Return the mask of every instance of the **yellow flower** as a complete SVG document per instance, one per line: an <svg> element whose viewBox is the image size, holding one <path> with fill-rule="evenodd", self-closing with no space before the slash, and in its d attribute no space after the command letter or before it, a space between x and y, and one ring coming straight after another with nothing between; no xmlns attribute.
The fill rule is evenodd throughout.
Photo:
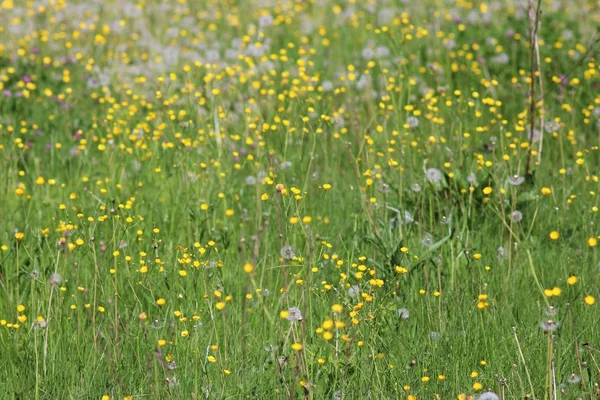
<svg viewBox="0 0 600 400"><path fill-rule="evenodd" d="M297 351L301 351L303 347L304 346L300 343L293 343L291 346L293 350Z"/></svg>
<svg viewBox="0 0 600 400"><path fill-rule="evenodd" d="M552 190L551 189L547 187L543 187L542 189L541 187L541 193L546 196L551 194L552 192Z"/></svg>
<svg viewBox="0 0 600 400"><path fill-rule="evenodd" d="M254 271L254 267L253 264L249 263L246 263L243 268L246 273L250 273Z"/></svg>
<svg viewBox="0 0 600 400"><path fill-rule="evenodd" d="M598 241L597 238L593 237L590 237L587 242L589 247L593 247L597 246Z"/></svg>
<svg viewBox="0 0 600 400"><path fill-rule="evenodd" d="M207 361L211 363L215 363L216 362L216 358L214 356L210 355L207 357Z"/></svg>
<svg viewBox="0 0 600 400"><path fill-rule="evenodd" d="M215 306L217 310L221 311L222 310L225 308L225 302L217 302Z"/></svg>
<svg viewBox="0 0 600 400"><path fill-rule="evenodd" d="M560 235L558 231L554 231L550 232L549 236L551 240L558 240L560 237Z"/></svg>
<svg viewBox="0 0 600 400"><path fill-rule="evenodd" d="M492 193L493 189L493 188L488 186L483 189L483 193L486 195L490 195Z"/></svg>
<svg viewBox="0 0 600 400"><path fill-rule="evenodd" d="M479 382L475 382L472 386L475 391L478 391L482 389L483 387L483 385Z"/></svg>
<svg viewBox="0 0 600 400"><path fill-rule="evenodd" d="M343 306L339 304L335 304L331 306L331 310L336 313L339 313L343 311Z"/></svg>
<svg viewBox="0 0 600 400"><path fill-rule="evenodd" d="M160 347L162 347L166 345L166 340L162 339L159 339L157 343Z"/></svg>
<svg viewBox="0 0 600 400"><path fill-rule="evenodd" d="M158 306L162 306L166 304L166 300L164 298L161 298L157 299L156 303Z"/></svg>
<svg viewBox="0 0 600 400"><path fill-rule="evenodd" d="M595 297L591 295L587 295L584 299L585 304L589 305L590 306L594 305L596 301Z"/></svg>
<svg viewBox="0 0 600 400"><path fill-rule="evenodd" d="M404 274L408 273L408 270L406 268L399 266L395 266L395 272L398 274Z"/></svg>
<svg viewBox="0 0 600 400"><path fill-rule="evenodd" d="M329 184L327 183L323 185L322 188L326 191L330 190L333 187Z"/></svg>
<svg viewBox="0 0 600 400"><path fill-rule="evenodd" d="M573 285L577 284L578 280L578 277L574 275L570 276L569 277L567 280L568 285Z"/></svg>
<svg viewBox="0 0 600 400"><path fill-rule="evenodd" d="M181 336L182 337L187 337L189 335L189 331L187 330L183 330L183 332L182 330L180 334Z"/></svg>
<svg viewBox="0 0 600 400"><path fill-rule="evenodd" d="M23 232L16 232L14 235L15 239L18 241L19 241L23 240L25 236Z"/></svg>

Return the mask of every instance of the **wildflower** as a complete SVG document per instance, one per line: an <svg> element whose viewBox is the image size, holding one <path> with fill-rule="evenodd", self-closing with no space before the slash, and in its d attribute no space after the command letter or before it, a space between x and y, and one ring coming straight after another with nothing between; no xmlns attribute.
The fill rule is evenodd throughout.
<svg viewBox="0 0 600 400"><path fill-rule="evenodd" d="M576 384L580 382L582 378L574 373L573 373L567 378L567 382L571 384Z"/></svg>
<svg viewBox="0 0 600 400"><path fill-rule="evenodd" d="M487 302L488 296L487 294L480 294L478 297L478 299L477 308L482 309L487 308L489 305L488 300Z"/></svg>
<svg viewBox="0 0 600 400"><path fill-rule="evenodd" d="M550 231L549 238L552 240L558 240L560 237L560 235L558 231L552 231L551 233Z"/></svg>
<svg viewBox="0 0 600 400"><path fill-rule="evenodd" d="M407 274L408 272L409 271L405 268L401 266L395 266L395 272L398 274Z"/></svg>
<svg viewBox="0 0 600 400"><path fill-rule="evenodd" d="M292 259L296 256L292 247L288 245L285 246L280 249L280 255L283 259L287 260L291 260Z"/></svg>
<svg viewBox="0 0 600 400"><path fill-rule="evenodd" d="M166 300L164 298L160 298L156 300L156 304L159 306L162 306L166 304Z"/></svg>
<svg viewBox="0 0 600 400"><path fill-rule="evenodd" d="M567 284L572 286L578 283L578 277L576 275L572 275L567 278Z"/></svg>
<svg viewBox="0 0 600 400"><path fill-rule="evenodd" d="M485 195L490 195L492 193L493 189L493 188L488 186L486 187L482 190Z"/></svg>
<svg viewBox="0 0 600 400"><path fill-rule="evenodd" d="M594 305L596 301L595 297L591 295L586 295L584 299L585 305L586 303L589 307L590 306Z"/></svg>
<svg viewBox="0 0 600 400"><path fill-rule="evenodd" d="M243 268L245 273L250 273L254 271L254 265L251 263L246 263Z"/></svg>
<svg viewBox="0 0 600 400"><path fill-rule="evenodd" d="M286 315L287 320L294 322L297 321L302 321L302 315L300 309L297 307L292 307L288 309L287 316Z"/></svg>
<svg viewBox="0 0 600 400"><path fill-rule="evenodd" d="M547 187L543 187L542 189L541 187L541 193L545 196L549 195L553 192L552 191L551 189Z"/></svg>
<svg viewBox="0 0 600 400"><path fill-rule="evenodd" d="M475 382L472 386L473 390L478 391L482 389L483 387L483 385L479 382Z"/></svg>
<svg viewBox="0 0 600 400"><path fill-rule="evenodd" d="M215 363L216 361L216 357L215 357L211 355L210 355L208 356L207 357L207 361L211 363Z"/></svg>
<svg viewBox="0 0 600 400"><path fill-rule="evenodd" d="M331 306L331 310L335 313L339 313L343 311L343 306L339 304L335 304Z"/></svg>
<svg viewBox="0 0 600 400"><path fill-rule="evenodd" d="M338 390L334 392L332 398L334 400L342 400L344 397L343 392L340 390Z"/></svg>
<svg viewBox="0 0 600 400"><path fill-rule="evenodd" d="M301 351L303 347L301 343L293 343L291 346L293 350L297 351Z"/></svg>
<svg viewBox="0 0 600 400"><path fill-rule="evenodd" d="M589 239L588 237L587 243L589 247L593 247L597 246L598 241L596 237L590 237Z"/></svg>

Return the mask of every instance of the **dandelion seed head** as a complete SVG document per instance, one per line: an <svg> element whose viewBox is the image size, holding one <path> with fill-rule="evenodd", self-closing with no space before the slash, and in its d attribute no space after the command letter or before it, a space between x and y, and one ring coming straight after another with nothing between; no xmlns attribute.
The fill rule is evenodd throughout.
<svg viewBox="0 0 600 400"><path fill-rule="evenodd" d="M442 178L442 173L439 169L433 168L429 168L426 172L426 176L429 182L433 183L434 184L440 182Z"/></svg>
<svg viewBox="0 0 600 400"><path fill-rule="evenodd" d="M478 400L498 400L500 399L498 395L496 393L492 392L485 392L480 395L479 394Z"/></svg>
<svg viewBox="0 0 600 400"><path fill-rule="evenodd" d="M280 249L280 255L283 259L288 260L292 260L296 256L294 251L292 247L288 245L285 246Z"/></svg>
<svg viewBox="0 0 600 400"><path fill-rule="evenodd" d="M288 320L293 322L302 320L302 316L301 311L298 307L292 307L288 309L288 314L287 318Z"/></svg>
<svg viewBox="0 0 600 400"><path fill-rule="evenodd" d="M518 223L522 221L523 215L521 211L517 210L516 210L511 213L511 221Z"/></svg>
<svg viewBox="0 0 600 400"><path fill-rule="evenodd" d="M407 320L409 318L410 314L409 310L406 308L399 308L396 313L399 318L403 320Z"/></svg>
<svg viewBox="0 0 600 400"><path fill-rule="evenodd" d="M567 382L570 384L576 384L580 382L582 378L574 373L573 373L567 378Z"/></svg>
<svg viewBox="0 0 600 400"><path fill-rule="evenodd" d="M352 285L348 290L348 296L351 298L355 298L360 295L360 287L357 285Z"/></svg>
<svg viewBox="0 0 600 400"><path fill-rule="evenodd" d="M525 178L521 176L517 175L512 175L514 176L509 176L507 179L508 183L513 186L518 186L522 184L525 180Z"/></svg>
<svg viewBox="0 0 600 400"><path fill-rule="evenodd" d="M557 330L559 325L559 323L549 319L541 322L540 325L541 329L546 333L553 332Z"/></svg>

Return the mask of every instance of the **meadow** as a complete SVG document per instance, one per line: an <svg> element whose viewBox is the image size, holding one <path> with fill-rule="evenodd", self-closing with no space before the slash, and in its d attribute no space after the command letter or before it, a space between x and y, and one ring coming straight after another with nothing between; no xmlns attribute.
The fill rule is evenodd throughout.
<svg viewBox="0 0 600 400"><path fill-rule="evenodd" d="M600 68L597 64L600 4L581 0L380 0L0 0L0 399L480 399L592 399L600 397L600 151Z"/></svg>

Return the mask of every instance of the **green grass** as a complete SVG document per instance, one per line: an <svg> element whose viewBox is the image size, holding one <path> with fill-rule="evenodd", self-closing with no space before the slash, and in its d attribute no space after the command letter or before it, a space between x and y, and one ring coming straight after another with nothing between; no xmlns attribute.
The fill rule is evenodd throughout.
<svg viewBox="0 0 600 400"><path fill-rule="evenodd" d="M600 9L590 2L542 1L538 66L535 62L535 129L543 132L543 146L529 141L531 66L528 13L518 1L476 2L240 1L53 1L37 3L13 0L0 2L0 380L1 399L248 398L378 399L489 398L492 391L501 399L593 399L600 383L599 132L600 103L595 31Z"/></svg>

